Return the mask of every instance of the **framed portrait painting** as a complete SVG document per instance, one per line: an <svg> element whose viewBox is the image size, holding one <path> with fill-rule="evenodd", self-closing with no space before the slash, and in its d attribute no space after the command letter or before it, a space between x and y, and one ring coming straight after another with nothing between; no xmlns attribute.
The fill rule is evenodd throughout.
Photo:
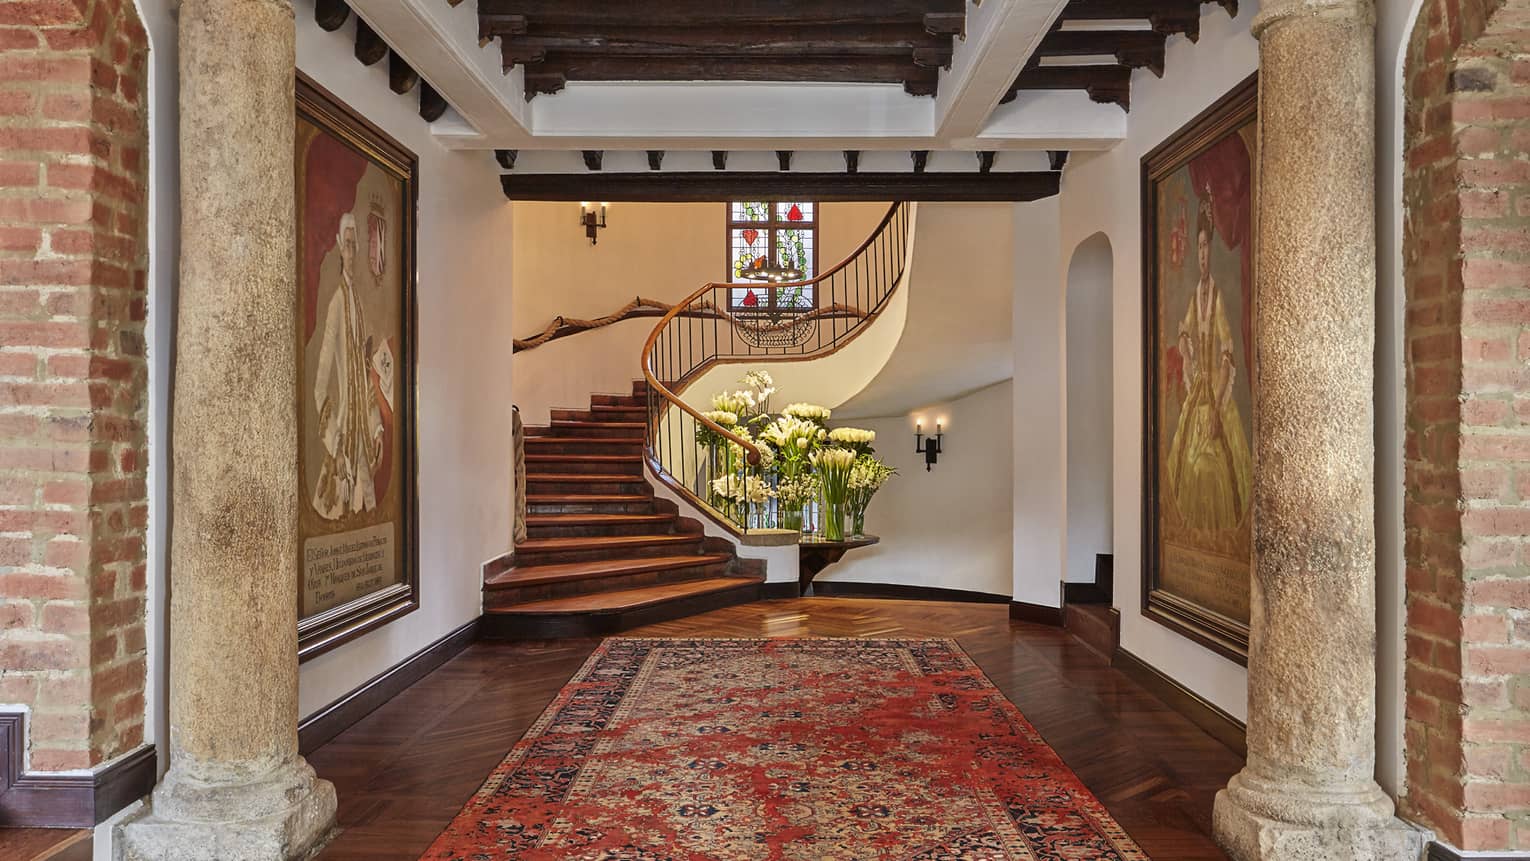
<svg viewBox="0 0 1530 861"><path fill-rule="evenodd" d="M414 284L417 183L417 159L413 154L300 73L296 84L297 330L297 374L295 392L298 419L299 531L299 654L305 660L419 607L416 512Z"/></svg>
<svg viewBox="0 0 1530 861"><path fill-rule="evenodd" d="M1252 557L1253 381L1254 202L1257 194L1257 78L1251 77L1142 159L1145 381L1143 614L1235 660L1247 662Z"/></svg>

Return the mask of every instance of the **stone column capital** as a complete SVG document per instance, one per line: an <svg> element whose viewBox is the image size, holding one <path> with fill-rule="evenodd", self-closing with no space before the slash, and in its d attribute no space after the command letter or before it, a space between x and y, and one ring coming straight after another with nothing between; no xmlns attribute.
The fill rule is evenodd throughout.
<svg viewBox="0 0 1530 861"><path fill-rule="evenodd" d="M1325 23L1357 25L1369 28L1374 27L1376 19L1374 0L1271 0L1263 4L1250 25L1251 34L1261 39L1265 31L1278 25L1295 20L1312 20Z"/></svg>

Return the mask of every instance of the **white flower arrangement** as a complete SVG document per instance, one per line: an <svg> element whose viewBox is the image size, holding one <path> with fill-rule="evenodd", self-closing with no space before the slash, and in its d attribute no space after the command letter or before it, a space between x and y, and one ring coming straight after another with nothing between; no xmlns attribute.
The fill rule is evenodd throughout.
<svg viewBox="0 0 1530 861"><path fill-rule="evenodd" d="M781 479L776 488L776 497L783 508L790 510L800 509L817 498L820 491L820 483L816 476L809 474L794 477Z"/></svg>
<svg viewBox="0 0 1530 861"><path fill-rule="evenodd" d="M831 410L823 406L807 403L795 403L787 406L783 411L783 415L794 418L815 422L821 424L831 417Z"/></svg>
<svg viewBox="0 0 1530 861"><path fill-rule="evenodd" d="M735 427L738 423L738 416L735 412L724 410L714 410L702 413L703 417L716 423L724 427Z"/></svg>
<svg viewBox="0 0 1530 861"><path fill-rule="evenodd" d="M762 504L776 494L764 480L757 476L751 475L744 477L730 473L711 482L711 490L718 497L736 504L746 502L753 504Z"/></svg>
<svg viewBox="0 0 1530 861"><path fill-rule="evenodd" d="M776 390L773 379L767 370L759 369L746 373L740 382L755 394L756 404L764 411L770 397Z"/></svg>
<svg viewBox="0 0 1530 861"><path fill-rule="evenodd" d="M876 440L876 435L874 431L863 429L847 427L831 429L828 435L833 442L855 445L868 445Z"/></svg>
<svg viewBox="0 0 1530 861"><path fill-rule="evenodd" d="M853 495L863 491L867 500L893 476L897 474L896 469L871 456L861 456L856 459L849 476L848 485Z"/></svg>
<svg viewBox="0 0 1530 861"><path fill-rule="evenodd" d="M741 419L755 414L758 410L759 400L754 392L748 389L721 393L714 396L712 400L712 406L715 411L724 411L733 413L736 417Z"/></svg>
<svg viewBox="0 0 1530 861"><path fill-rule="evenodd" d="M814 467L822 473L833 471L846 471L848 479L848 472L854 464L857 456L853 451L839 448L826 448L816 451L810 456L810 460Z"/></svg>
<svg viewBox="0 0 1530 861"><path fill-rule="evenodd" d="M761 429L759 433L760 439L779 451L782 475L788 477L794 476L800 472L816 440L818 426L812 422L786 416L782 416Z"/></svg>

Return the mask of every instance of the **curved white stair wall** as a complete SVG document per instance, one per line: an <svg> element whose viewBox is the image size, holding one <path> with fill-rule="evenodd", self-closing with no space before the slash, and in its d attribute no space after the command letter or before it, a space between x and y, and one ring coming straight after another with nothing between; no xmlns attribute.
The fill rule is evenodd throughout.
<svg viewBox="0 0 1530 861"><path fill-rule="evenodd" d="M838 401L835 419L902 416L934 404L950 401L1013 377L1014 369L1011 335L1015 269L1013 238L1014 204L933 204L920 204L905 290L899 292L907 305L899 339L888 356L871 370L872 377L849 397ZM777 383L787 398L798 400L792 389Z"/></svg>

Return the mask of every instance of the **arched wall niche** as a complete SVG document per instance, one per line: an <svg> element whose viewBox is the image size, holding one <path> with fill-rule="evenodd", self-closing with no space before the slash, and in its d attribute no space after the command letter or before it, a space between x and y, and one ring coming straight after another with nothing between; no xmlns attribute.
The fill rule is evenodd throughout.
<svg viewBox="0 0 1530 861"><path fill-rule="evenodd" d="M1096 556L1112 552L1112 444L1113 410L1112 372L1114 353L1112 330L1113 250L1107 234L1099 231L1080 242L1071 253L1065 281L1066 528L1065 583L1092 583L1096 581Z"/></svg>

